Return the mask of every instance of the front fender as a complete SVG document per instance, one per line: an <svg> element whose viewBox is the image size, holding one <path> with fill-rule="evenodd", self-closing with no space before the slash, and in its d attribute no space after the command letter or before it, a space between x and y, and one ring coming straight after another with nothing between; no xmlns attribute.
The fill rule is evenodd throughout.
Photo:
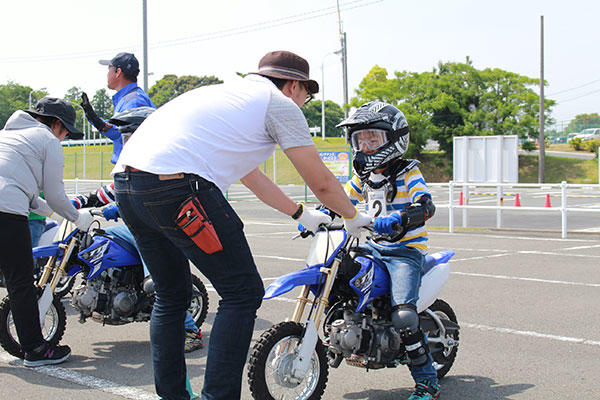
<svg viewBox="0 0 600 400"><path fill-rule="evenodd" d="M53 245L44 246L40 246L32 249L33 254L33 258L58 256L59 255L61 250L60 249L58 245L59 244L51 244Z"/></svg>
<svg viewBox="0 0 600 400"><path fill-rule="evenodd" d="M269 299L283 294L288 292L297 286L312 285L318 284L320 282L322 275L320 268L307 268L287 274L280 277L267 287L263 299Z"/></svg>

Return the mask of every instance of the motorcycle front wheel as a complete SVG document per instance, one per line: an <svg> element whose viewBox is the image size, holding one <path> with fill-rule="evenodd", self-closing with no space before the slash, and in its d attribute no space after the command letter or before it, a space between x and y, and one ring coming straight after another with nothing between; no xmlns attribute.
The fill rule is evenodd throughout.
<svg viewBox="0 0 600 400"><path fill-rule="evenodd" d="M250 390L254 399L259 400L316 400L321 399L328 379L328 367L325 349L320 338L313 352L308 370L305 376L299 379L294 377L291 373L293 362L297 358L297 354L304 329L301 324L287 321L275 325L263 333L261 337L254 347L250 356L248 376Z"/></svg>
<svg viewBox="0 0 600 400"><path fill-rule="evenodd" d="M24 355L19 342L10 306L9 296L6 296L0 304L0 346L11 355L23 359ZM66 314L64 306L61 302L60 298L54 297L45 316L44 326L42 328L42 335L44 339L52 345L58 344L64 333L66 326Z"/></svg>
<svg viewBox="0 0 600 400"><path fill-rule="evenodd" d="M194 320L196 326L199 328L205 320L208 312L209 300L207 291L203 283L199 278L192 274L192 299L188 311L191 315Z"/></svg>

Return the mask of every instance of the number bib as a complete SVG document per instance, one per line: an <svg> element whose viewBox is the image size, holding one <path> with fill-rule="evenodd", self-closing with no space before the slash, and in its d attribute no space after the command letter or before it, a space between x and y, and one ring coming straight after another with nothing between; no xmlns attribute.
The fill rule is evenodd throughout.
<svg viewBox="0 0 600 400"><path fill-rule="evenodd" d="M385 188L383 187L379 189L372 189L368 191L367 212L371 218L375 218L381 216L387 216L388 214L386 204L386 195Z"/></svg>

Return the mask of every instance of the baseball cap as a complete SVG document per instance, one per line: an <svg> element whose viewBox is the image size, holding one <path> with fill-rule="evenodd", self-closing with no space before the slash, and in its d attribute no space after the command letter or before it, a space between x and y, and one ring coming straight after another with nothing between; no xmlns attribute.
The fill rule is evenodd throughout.
<svg viewBox="0 0 600 400"><path fill-rule="evenodd" d="M135 77L140 73L139 63L136 57L131 53L121 52L114 57L110 60L99 60L100 65L111 65L116 68L120 68L124 72L126 76Z"/></svg>

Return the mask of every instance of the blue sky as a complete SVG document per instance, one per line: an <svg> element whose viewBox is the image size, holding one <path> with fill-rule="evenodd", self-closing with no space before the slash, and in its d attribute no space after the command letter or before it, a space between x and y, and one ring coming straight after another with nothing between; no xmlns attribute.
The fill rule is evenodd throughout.
<svg viewBox="0 0 600 400"><path fill-rule="evenodd" d="M418 72L429 71L440 61L464 61L468 55L477 68L499 68L536 78L540 75L540 16L545 15L545 78L550 84L546 89L546 95L559 101L552 115L561 123L581 113L600 112L600 63L598 17L600 13L600 2L574 0L569 2L528 0L515 1L455 0L446 1L362 0L340 0L341 16L348 43L348 81L351 94L371 68L377 64L391 72L404 70ZM330 53L340 48L338 19L335 0L306 0L299 2L284 0L234 0L215 2L172 0L168 1L148 0L148 26L150 86L165 74L215 75L224 80L237 79L235 72L249 72L255 69L260 57L270 50L285 49L299 53L310 62L312 77L322 83L321 65L324 65L325 98L342 103L342 78L339 58ZM132 51L142 59L142 0L105 0L101 1L53 0L3 3L0 30L3 43L0 59L0 84L10 80L37 88L46 87L52 96L62 96L71 86L79 86L90 94L106 85L106 67L97 64L97 59L110 58L120 51Z"/></svg>

